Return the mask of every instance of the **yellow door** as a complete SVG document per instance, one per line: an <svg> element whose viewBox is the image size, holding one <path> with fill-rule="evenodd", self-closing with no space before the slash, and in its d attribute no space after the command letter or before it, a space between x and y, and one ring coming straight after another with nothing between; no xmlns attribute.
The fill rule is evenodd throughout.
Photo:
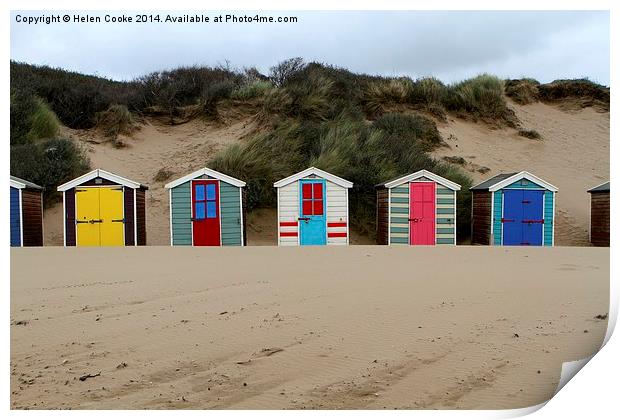
<svg viewBox="0 0 620 420"><path fill-rule="evenodd" d="M77 230L77 246L99 246L100 240L99 188L76 188L76 202L77 212L76 216Z"/></svg>
<svg viewBox="0 0 620 420"><path fill-rule="evenodd" d="M98 188L100 191L99 201L100 217L101 221L100 226L100 246L124 246L124 220L123 197L123 188Z"/></svg>

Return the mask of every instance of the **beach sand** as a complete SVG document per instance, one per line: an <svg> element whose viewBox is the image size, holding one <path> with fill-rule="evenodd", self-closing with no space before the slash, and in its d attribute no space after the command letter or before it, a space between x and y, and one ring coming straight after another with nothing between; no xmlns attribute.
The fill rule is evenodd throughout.
<svg viewBox="0 0 620 420"><path fill-rule="evenodd" d="M157 247L92 249L58 248L11 249L11 408L194 408L244 408L267 409L296 408L352 409L433 408L501 409L535 405L551 397L559 380L562 362L585 358L600 348L608 321L594 318L609 311L609 249L582 248L416 247L353 247L293 248L258 247L214 249Z"/></svg>

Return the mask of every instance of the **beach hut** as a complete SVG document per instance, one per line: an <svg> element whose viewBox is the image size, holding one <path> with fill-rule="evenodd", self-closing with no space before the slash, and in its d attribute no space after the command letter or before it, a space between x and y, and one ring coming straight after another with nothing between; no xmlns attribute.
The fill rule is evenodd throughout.
<svg viewBox="0 0 620 420"><path fill-rule="evenodd" d="M593 188L587 191L589 192L591 197L590 218L590 240L593 245L597 246L610 247L610 181Z"/></svg>
<svg viewBox="0 0 620 420"><path fill-rule="evenodd" d="M31 182L10 175L10 244L12 247L27 246L43 246L43 213L42 196L43 188Z"/></svg>
<svg viewBox="0 0 620 420"><path fill-rule="evenodd" d="M170 245L205 246L245 246L245 222L243 202L243 188L246 184L242 181L208 168L203 168L167 184L164 187L169 190L170 214Z"/></svg>
<svg viewBox="0 0 620 420"><path fill-rule="evenodd" d="M414 173L377 185L377 231L376 240L378 244L385 245L401 244L408 245L417 245L456 244L456 192L460 190L460 185L426 170L421 170Z"/></svg>
<svg viewBox="0 0 620 420"><path fill-rule="evenodd" d="M148 187L139 183L100 169L96 169L58 187L57 190L63 193L64 230L64 246L139 246L146 245L146 205L145 194Z"/></svg>
<svg viewBox="0 0 620 420"><path fill-rule="evenodd" d="M319 169L312 167L274 183L277 190L278 228L278 244L283 246L294 245L347 245L349 241L349 219L348 190L354 185L346 180Z"/></svg>
<svg viewBox="0 0 620 420"><path fill-rule="evenodd" d="M500 174L472 187L472 243L487 245L536 246L554 246L554 236L555 193L559 190L551 184L526 171L515 173L506 173Z"/></svg>

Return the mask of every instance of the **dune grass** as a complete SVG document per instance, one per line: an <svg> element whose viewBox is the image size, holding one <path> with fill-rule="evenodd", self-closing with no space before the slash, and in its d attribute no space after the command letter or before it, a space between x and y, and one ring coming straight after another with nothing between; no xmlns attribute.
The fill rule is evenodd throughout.
<svg viewBox="0 0 620 420"><path fill-rule="evenodd" d="M53 138L59 133L60 123L54 112L50 108L48 104L40 98L35 98L34 105L30 118L30 129L26 136L27 140L32 141L43 139L49 139Z"/></svg>
<svg viewBox="0 0 620 420"><path fill-rule="evenodd" d="M463 185L465 193L460 195L458 204L462 231L466 230L469 223L469 201L467 189L472 180L457 167L437 161L429 156L427 152L442 140L433 122L423 117L394 114L386 114L372 124L344 117L327 121L304 121L287 120L278 124L272 132L256 136L243 144L234 144L223 150L207 163L209 167L247 181L247 210L259 207L274 207L276 198L272 183L312 165L352 181L354 185L350 193L351 224L361 232L373 235L375 230L375 185L397 176L425 169L435 172Z"/></svg>
<svg viewBox="0 0 620 420"><path fill-rule="evenodd" d="M427 169L463 185L458 197L458 230L461 237L469 234L470 207L468 187L472 181L460 167L432 159L429 152L444 144L433 119L444 119L449 115L499 126L518 127L518 120L506 101L506 95L523 104L538 101L559 101L565 98L581 98L583 107L601 103L609 109L609 89L587 80L560 80L544 85L530 79L504 81L492 75L484 74L448 85L435 78L384 77L354 73L349 70L315 62L307 63L300 58L293 58L274 65L266 76L254 68L237 70L227 64L216 66L192 66L151 73L130 82L119 82L48 67L11 62L11 167L15 174L46 185L86 166L79 153L66 143L58 146L66 153L70 168L61 159L46 160L45 153L31 144L32 140L57 136L58 121L71 128L80 129L101 126L111 138L132 128L134 114L168 115L170 124L178 123L178 115L218 117L218 109L225 100L250 101L258 110L261 133L240 144L234 144L218 153L207 165L248 182L248 208L276 206L273 182L312 165L334 173L355 183L350 195L351 222L362 232L373 233L375 220L375 184L421 169ZM36 171L37 163L55 175L48 179ZM521 135L534 136L528 130Z"/></svg>
<svg viewBox="0 0 620 420"><path fill-rule="evenodd" d="M231 99L240 100L242 101L262 97L267 93L272 86L271 82L260 80L256 80L248 83L245 83L233 90L230 95Z"/></svg>
<svg viewBox="0 0 620 420"><path fill-rule="evenodd" d="M97 118L97 128L101 129L106 137L116 140L119 134L130 134L135 128L135 124L133 116L125 105L113 104L105 112L98 113Z"/></svg>
<svg viewBox="0 0 620 420"><path fill-rule="evenodd" d="M57 186L87 172L90 167L90 162L83 147L69 139L58 138L17 145L12 146L10 150L10 174L28 180L44 187L44 200L46 204L56 201L61 196L56 190Z"/></svg>

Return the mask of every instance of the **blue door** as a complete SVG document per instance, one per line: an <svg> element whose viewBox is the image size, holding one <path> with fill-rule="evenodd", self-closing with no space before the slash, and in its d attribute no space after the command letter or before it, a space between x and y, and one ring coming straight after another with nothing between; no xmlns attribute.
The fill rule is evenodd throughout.
<svg viewBox="0 0 620 420"><path fill-rule="evenodd" d="M523 190L523 219L522 223L523 227L523 245L540 246L543 244L543 225L544 221L543 208L543 196L544 192L539 190Z"/></svg>
<svg viewBox="0 0 620 420"><path fill-rule="evenodd" d="M10 246L21 246L21 232L20 213L19 192L18 188L10 187Z"/></svg>
<svg viewBox="0 0 620 420"><path fill-rule="evenodd" d="M325 182L322 180L301 180L299 185L300 191L300 215L299 219L300 241L301 245L326 245L326 217Z"/></svg>
<svg viewBox="0 0 620 420"><path fill-rule="evenodd" d="M518 190L508 189L503 191L504 210L502 219L503 233L503 245L520 246L538 246L542 245L543 217L543 191L535 190Z"/></svg>

